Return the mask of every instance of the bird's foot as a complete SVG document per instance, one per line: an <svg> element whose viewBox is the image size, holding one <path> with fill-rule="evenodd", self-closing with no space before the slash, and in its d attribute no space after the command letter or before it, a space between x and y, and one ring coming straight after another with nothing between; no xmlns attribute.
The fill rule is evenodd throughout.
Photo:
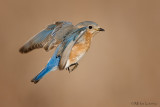
<svg viewBox="0 0 160 107"><path fill-rule="evenodd" d="M75 64L71 64L68 68L65 69L69 71L69 73L73 71L75 69L76 69L79 64L77 63L73 63ZM71 70L70 67L71 67L74 66Z"/></svg>

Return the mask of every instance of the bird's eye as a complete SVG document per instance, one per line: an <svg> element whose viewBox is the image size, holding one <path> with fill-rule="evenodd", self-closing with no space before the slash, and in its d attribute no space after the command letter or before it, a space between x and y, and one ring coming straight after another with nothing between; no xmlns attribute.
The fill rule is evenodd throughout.
<svg viewBox="0 0 160 107"><path fill-rule="evenodd" d="M89 26L89 29L92 29L92 26Z"/></svg>

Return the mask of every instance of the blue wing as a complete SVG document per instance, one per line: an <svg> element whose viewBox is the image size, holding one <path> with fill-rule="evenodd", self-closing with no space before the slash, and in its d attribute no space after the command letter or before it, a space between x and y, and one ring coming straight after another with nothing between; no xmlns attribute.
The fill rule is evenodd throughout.
<svg viewBox="0 0 160 107"><path fill-rule="evenodd" d="M39 48L43 48L47 51L51 49L56 45L62 41L64 36L66 36L64 35L73 29L73 25L69 22L60 21L58 22L57 22L54 24L49 25L46 29L43 30L32 38L21 47L19 51L22 53L26 53L29 52L34 49ZM67 28L68 26L68 30Z"/></svg>
<svg viewBox="0 0 160 107"><path fill-rule="evenodd" d="M57 55L58 51L60 46L62 45L60 44L55 51L53 55L49 61L48 62L48 63L42 71L30 81L35 83L36 84L41 78L42 80L42 76L43 77L48 73L51 71L53 71L57 70L59 63L60 59L60 55L58 58Z"/></svg>
<svg viewBox="0 0 160 107"><path fill-rule="evenodd" d="M81 27L83 28L80 28L71 33L70 36L69 36L66 38L65 39L62 43L62 46L58 54L60 57L61 55L60 63L59 64L59 68L60 70L64 69L70 54L72 48L79 39L83 36L86 31L87 28L85 27Z"/></svg>
<svg viewBox="0 0 160 107"><path fill-rule="evenodd" d="M53 31L56 26L55 24L53 24L49 25L46 29L43 30L28 41L24 44L25 45L21 47L19 51L22 53L26 53L34 49L38 48L42 48L45 44L47 42L47 38L49 41L49 39L51 35L50 35Z"/></svg>

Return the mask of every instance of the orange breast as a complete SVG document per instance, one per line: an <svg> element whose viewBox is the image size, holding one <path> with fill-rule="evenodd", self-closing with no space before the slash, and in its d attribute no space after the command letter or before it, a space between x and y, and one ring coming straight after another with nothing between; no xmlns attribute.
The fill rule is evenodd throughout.
<svg viewBox="0 0 160 107"><path fill-rule="evenodd" d="M79 43L75 44L71 51L69 58L70 65L71 64L75 63L81 58L79 57L86 53L87 50L89 49L92 37L93 37L92 34L91 34L87 32L88 33L85 33L83 37L84 37L84 41L83 41Z"/></svg>

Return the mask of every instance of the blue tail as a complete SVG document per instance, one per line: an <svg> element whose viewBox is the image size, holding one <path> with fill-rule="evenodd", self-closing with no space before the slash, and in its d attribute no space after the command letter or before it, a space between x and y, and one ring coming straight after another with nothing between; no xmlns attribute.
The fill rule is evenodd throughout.
<svg viewBox="0 0 160 107"><path fill-rule="evenodd" d="M55 71L58 67L60 59L60 57L57 57L57 54L60 46L58 46L55 52L54 53L54 54L51 59L50 59L48 63L42 71L30 81L35 83L36 84L41 78L42 80L42 76L43 78L47 73L51 71Z"/></svg>

